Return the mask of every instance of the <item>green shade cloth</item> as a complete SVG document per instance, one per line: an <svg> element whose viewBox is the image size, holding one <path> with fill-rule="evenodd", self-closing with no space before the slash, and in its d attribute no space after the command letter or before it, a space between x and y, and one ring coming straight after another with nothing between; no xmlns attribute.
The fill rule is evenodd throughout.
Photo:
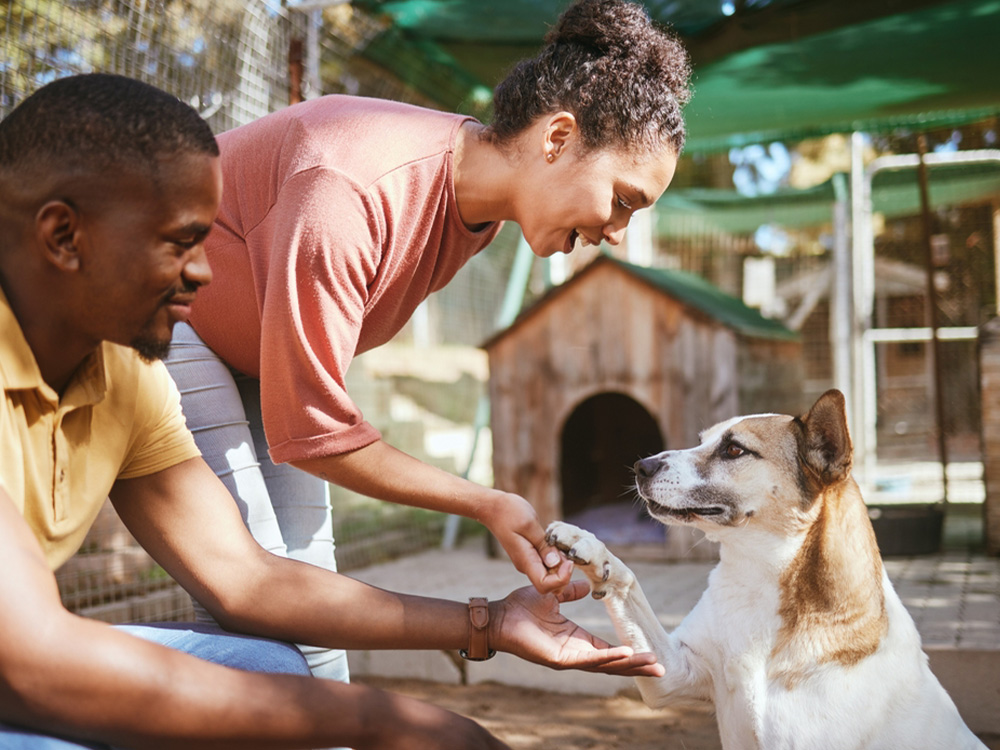
<svg viewBox="0 0 1000 750"><path fill-rule="evenodd" d="M823 184L804 190L780 190L770 195L747 197L732 190L710 189L667 190L654 207L657 236L662 237L682 237L718 231L734 234L750 234L763 224L774 224L789 228L807 228L831 223L835 192L832 178ZM974 203L1000 197L1000 162L958 166L938 165L929 168L929 201L935 207ZM889 218L916 215L921 211L916 169L877 172L872 185L872 210Z"/></svg>
<svg viewBox="0 0 1000 750"><path fill-rule="evenodd" d="M768 141L803 138L838 132L871 131L903 126L924 129L973 121L1000 113L1000 86L996 80L1000 67L1000 0L965 0L872 21L817 35L792 43L768 45L746 50L695 70L695 94L686 112L691 151L706 151Z"/></svg>
<svg viewBox="0 0 1000 750"><path fill-rule="evenodd" d="M395 25L416 36L432 38L440 42L477 40L483 42L536 46L569 2L564 0L435 0L369 0L361 4L392 16ZM726 17L721 0L648 0L642 3L654 19L671 24L680 34L697 35ZM790 4L789 0L778 1L749 3L750 6Z"/></svg>
<svg viewBox="0 0 1000 750"><path fill-rule="evenodd" d="M957 2L914 2L907 12L874 18L891 5L872 0L746 0L733 18L725 16L722 0L648 0L644 4L654 19L672 25L696 52L729 31L743 34L728 54L705 54L695 59L694 97L688 108L689 152L708 152L751 143L798 139L836 132L884 130L899 127L921 128L956 125L1000 114L1000 87L995 79L1000 65L1000 0L961 0ZM390 19L393 27L364 53L449 109L487 113L489 92L516 60L534 54L547 30L567 3L559 0L359 0L359 4ZM796 35L797 24L809 25L809 33ZM789 28L774 41L778 26Z"/></svg>
<svg viewBox="0 0 1000 750"><path fill-rule="evenodd" d="M1000 115L1000 0L912 1L907 12L879 16L882 0L746 0L735 17L726 17L721 0L647 0L644 4L654 19L671 25L697 52L705 40L716 41L732 30L743 34L734 50L695 64L694 97L687 109L688 153L707 152L755 143L806 138L830 133L953 126ZM447 108L488 118L491 88L514 62L535 52L568 0L356 0L359 4L392 20L391 27L369 45L364 54ZM751 233L765 223L796 229L830 223L835 192L831 181L810 189L749 198L727 190L668 190L656 207L656 229L660 237L678 237L715 230L736 234ZM1000 170L989 166L931 168L930 199L933 206L953 205L989 199L1000 194ZM916 214L920 207L915 170L879 174L873 186L873 209L890 217ZM779 42L774 26L810 23L810 33L787 32Z"/></svg>

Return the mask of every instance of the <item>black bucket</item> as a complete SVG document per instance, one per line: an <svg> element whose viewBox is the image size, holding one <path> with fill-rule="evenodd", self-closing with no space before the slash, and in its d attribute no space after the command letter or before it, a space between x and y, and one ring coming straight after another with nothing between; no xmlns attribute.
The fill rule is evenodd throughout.
<svg viewBox="0 0 1000 750"><path fill-rule="evenodd" d="M906 556L932 554L941 551L944 522L944 504L897 504L873 505L868 507L868 512L882 556Z"/></svg>

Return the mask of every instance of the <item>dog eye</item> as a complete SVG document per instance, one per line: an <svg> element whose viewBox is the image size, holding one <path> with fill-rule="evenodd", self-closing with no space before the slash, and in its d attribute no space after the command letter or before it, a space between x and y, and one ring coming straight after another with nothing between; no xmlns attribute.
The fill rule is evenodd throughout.
<svg viewBox="0 0 1000 750"><path fill-rule="evenodd" d="M746 453L745 449L735 443L730 443L724 447L724 455L729 458L738 458Z"/></svg>

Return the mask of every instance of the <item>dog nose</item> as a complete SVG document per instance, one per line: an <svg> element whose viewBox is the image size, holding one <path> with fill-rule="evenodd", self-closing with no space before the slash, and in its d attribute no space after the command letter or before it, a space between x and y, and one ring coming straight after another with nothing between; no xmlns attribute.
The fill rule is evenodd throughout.
<svg viewBox="0 0 1000 750"><path fill-rule="evenodd" d="M641 478L650 478L656 473L660 466L660 462L657 456L652 456L640 460L635 463L633 467L635 474Z"/></svg>

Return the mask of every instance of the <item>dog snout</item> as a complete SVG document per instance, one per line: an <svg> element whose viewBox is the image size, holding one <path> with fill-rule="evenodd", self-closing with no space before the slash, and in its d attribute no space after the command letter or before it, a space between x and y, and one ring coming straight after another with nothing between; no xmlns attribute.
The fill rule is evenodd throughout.
<svg viewBox="0 0 1000 750"><path fill-rule="evenodd" d="M633 469L637 477L641 479L648 479L654 476L662 465L661 459L657 456L652 456L639 460L634 464Z"/></svg>

